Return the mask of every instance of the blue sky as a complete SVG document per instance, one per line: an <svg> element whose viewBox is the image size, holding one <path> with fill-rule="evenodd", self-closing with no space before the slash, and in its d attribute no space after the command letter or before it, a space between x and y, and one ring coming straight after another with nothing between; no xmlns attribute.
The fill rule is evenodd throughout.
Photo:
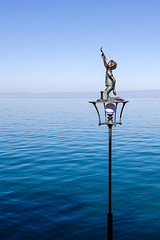
<svg viewBox="0 0 160 240"><path fill-rule="evenodd" d="M16 0L0 0L0 31L1 35L0 40L1 51L0 66L0 92L48 92L99 91L104 89L104 83L105 69L102 62L99 49L102 46L108 60L112 59L116 61L118 65L117 69L112 73L116 79L116 90L137 90L160 89L160 79L159 75L160 57L160 13L159 15L160 4L160 0L136 0L132 1L120 0L109 1L105 0Z"/></svg>

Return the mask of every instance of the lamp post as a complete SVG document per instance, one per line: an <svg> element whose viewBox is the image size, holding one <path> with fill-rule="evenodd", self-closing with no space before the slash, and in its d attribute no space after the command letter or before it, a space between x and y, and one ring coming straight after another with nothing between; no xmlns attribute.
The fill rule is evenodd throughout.
<svg viewBox="0 0 160 240"><path fill-rule="evenodd" d="M113 124L112 119L113 119L112 115L114 114L115 110L115 105L112 103L110 103L106 105L105 109L108 115L108 124L107 124L109 128L109 183L108 187L109 191L109 210L107 214L107 232L108 240L112 240L113 238L113 225L112 227L113 219L113 214L111 210L111 144L112 128Z"/></svg>
<svg viewBox="0 0 160 240"><path fill-rule="evenodd" d="M122 124L121 119L125 104L129 101L125 101L122 99L116 99L110 98L110 100L108 101L102 99L100 100L95 101L91 101L88 103L92 103L94 106L97 112L99 120L99 125L108 125L109 131L109 172L108 191L108 204L107 223L107 239L109 240L113 240L113 217L112 208L111 204L112 204L111 198L112 194L111 187L112 187L111 180L111 170L112 170L111 166L111 162L112 144L112 127L113 125L116 126L116 124ZM101 119L101 115L99 110L97 106L97 104L103 104L105 112L104 116L104 120L102 123ZM120 103L122 104L120 112L119 120L117 123L116 119L118 104L120 105ZM108 117L108 119L107 120L106 113ZM114 120L113 118L114 115Z"/></svg>

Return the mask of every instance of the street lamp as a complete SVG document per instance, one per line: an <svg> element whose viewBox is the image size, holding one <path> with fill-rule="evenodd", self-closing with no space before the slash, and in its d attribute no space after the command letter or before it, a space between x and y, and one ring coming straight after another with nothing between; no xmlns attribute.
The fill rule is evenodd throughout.
<svg viewBox="0 0 160 240"><path fill-rule="evenodd" d="M126 101L120 98L110 98L107 102L107 100L100 99L96 101L91 101L88 103L92 103L94 106L97 112L99 121L98 125L108 125L109 131L109 179L108 192L109 190L108 207L109 205L107 216L107 238L108 240L112 240L113 238L113 215L111 205L111 181L111 146L112 128L113 124L115 126L118 124L122 124L121 118L122 120L122 115L125 105L128 101ZM102 117L98 108L97 104L103 104L104 110L104 120L102 123ZM120 104L120 113L118 122L117 119L116 121L117 116L117 111ZM107 117L108 115L108 119Z"/></svg>
<svg viewBox="0 0 160 240"><path fill-rule="evenodd" d="M116 69L117 67L117 63L111 59L108 63L106 57L101 47L100 52L101 50L101 56L103 60L104 65L106 69L105 80L105 85L106 89L103 91L101 91L101 98L96 101L89 101L91 102L88 102L93 104L97 112L99 121L98 124L101 125L108 125L109 131L109 187L108 185L109 195L108 193L109 198L108 199L109 203L108 205L109 207L107 215L107 238L108 240L112 240L113 238L113 215L111 207L111 144L112 128L113 124L115 126L118 124L122 125L122 114L125 106L128 101L123 100L119 96L114 98L109 95L113 90L113 94L116 95L115 86L116 81L112 73L112 71ZM102 121L102 115L100 112L100 105L101 107L102 105L101 110L103 109L103 117L104 119ZM119 112L119 116L117 121L118 112Z"/></svg>

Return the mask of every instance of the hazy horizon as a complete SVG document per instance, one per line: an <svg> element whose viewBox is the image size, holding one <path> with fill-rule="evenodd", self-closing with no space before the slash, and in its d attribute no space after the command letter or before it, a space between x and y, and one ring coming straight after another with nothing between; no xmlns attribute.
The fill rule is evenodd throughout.
<svg viewBox="0 0 160 240"><path fill-rule="evenodd" d="M40 92L25 91L12 91L4 92L0 92L0 94L4 94L8 93L6 94L15 93L25 93L38 94L53 93L77 93L92 92L100 92L101 90L92 91L88 90L85 91L85 90L81 91L44 91L42 92L38 91ZM144 92L149 91L147 92L154 91L160 91L160 89L145 89L143 90L118 90L118 92Z"/></svg>
<svg viewBox="0 0 160 240"><path fill-rule="evenodd" d="M100 91L84 91L82 92L44 92L40 93L26 92L19 92L1 93L0 91L0 98L71 98L96 98L96 99L100 98ZM160 98L160 90L138 90L132 91L134 90L131 90L127 91L117 91L117 96L121 97L122 98ZM111 96L113 95L112 93Z"/></svg>

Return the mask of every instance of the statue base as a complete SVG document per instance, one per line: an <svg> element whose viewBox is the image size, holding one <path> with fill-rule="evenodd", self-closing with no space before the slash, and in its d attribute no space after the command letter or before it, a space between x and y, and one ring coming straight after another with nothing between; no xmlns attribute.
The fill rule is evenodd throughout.
<svg viewBox="0 0 160 240"><path fill-rule="evenodd" d="M109 103L112 99L107 93L107 91L100 91L101 98L96 101L109 101Z"/></svg>
<svg viewBox="0 0 160 240"><path fill-rule="evenodd" d="M105 91L101 91L101 99L107 101L109 101L110 96L106 94L108 93Z"/></svg>
<svg viewBox="0 0 160 240"><path fill-rule="evenodd" d="M105 91L100 91L101 98L96 101L99 102L103 102L101 101L112 102L118 102L116 101L121 102L122 102L125 100L119 97L109 97L111 96L107 95L107 91L103 90Z"/></svg>

